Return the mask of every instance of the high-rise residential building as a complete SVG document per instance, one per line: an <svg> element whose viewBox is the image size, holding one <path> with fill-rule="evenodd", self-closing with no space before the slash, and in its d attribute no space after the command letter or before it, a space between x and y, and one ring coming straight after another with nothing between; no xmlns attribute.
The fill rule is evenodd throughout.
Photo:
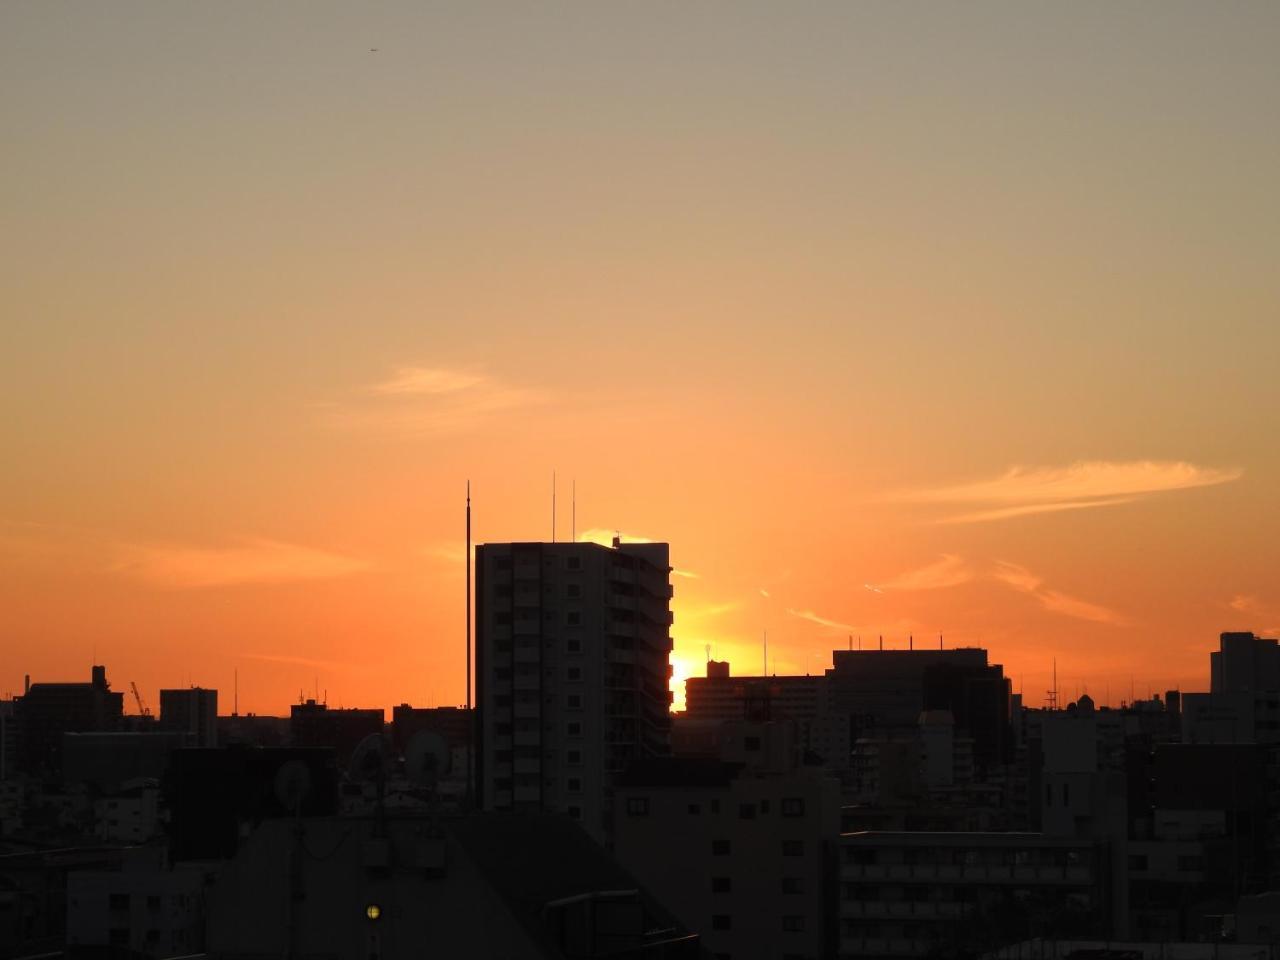
<svg viewBox="0 0 1280 960"><path fill-rule="evenodd" d="M217 747L217 690L191 687L182 689L161 689L160 695L159 729L180 732L188 736L188 745L202 747Z"/></svg>
<svg viewBox="0 0 1280 960"><path fill-rule="evenodd" d="M476 778L479 804L486 810L522 812L545 811L567 813L600 841L609 837L615 780L634 762L669 753L671 585L668 544L615 542L612 548L590 543L509 543L480 545L476 552Z"/></svg>

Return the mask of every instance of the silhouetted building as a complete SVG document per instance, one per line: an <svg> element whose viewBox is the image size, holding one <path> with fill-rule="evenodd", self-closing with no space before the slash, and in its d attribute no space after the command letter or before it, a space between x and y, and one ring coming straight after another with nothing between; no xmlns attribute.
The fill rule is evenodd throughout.
<svg viewBox="0 0 1280 960"><path fill-rule="evenodd" d="M940 956L963 957L983 953L1015 941L1039 937L1106 936L1110 929L1107 858L1094 843L1025 833L860 832L843 835L840 840L840 957L865 958Z"/></svg>
<svg viewBox="0 0 1280 960"><path fill-rule="evenodd" d="M494 957L557 960L699 960L699 938L681 929L671 916L576 825L561 817L483 815L457 819L393 817L278 821L264 824L222 872L210 893L206 955L212 960L248 960L271 956L326 956L416 960L423 957ZM298 855L298 849L326 854Z"/></svg>
<svg viewBox="0 0 1280 960"><path fill-rule="evenodd" d="M468 745L471 713L464 707L415 708L406 703L392 708L392 745L395 752L401 755L415 733L426 731L437 734L450 749L464 748Z"/></svg>
<svg viewBox="0 0 1280 960"><path fill-rule="evenodd" d="M914 730L923 711L949 710L957 735L972 737L974 765L979 778L1008 762L1012 755L1010 720L1010 686L1000 665L989 664L986 649L960 648L941 650L834 650L832 669L827 671L831 709L849 716L851 741L899 730Z"/></svg>
<svg viewBox="0 0 1280 960"><path fill-rule="evenodd" d="M241 745L267 747L280 747L290 745L290 717L263 716L250 713L219 716L217 719L218 741L219 746Z"/></svg>
<svg viewBox="0 0 1280 960"><path fill-rule="evenodd" d="M267 748L227 747L214 749L190 748L175 751L163 785L163 798L170 812L170 851L173 860L218 860L233 857L242 839L265 819L292 816L296 811L304 816L331 816L337 813L339 776L332 748Z"/></svg>
<svg viewBox="0 0 1280 960"><path fill-rule="evenodd" d="M589 543L525 543L481 545L477 550L476 586L477 780L483 810L566 812L599 840L608 834L612 787L618 775L635 761L666 754L669 748L671 586L668 545L659 543L626 544L615 541L612 549Z"/></svg>
<svg viewBox="0 0 1280 960"><path fill-rule="evenodd" d="M61 772L64 783L90 785L99 790L109 792L125 781L141 778L160 779L166 771L172 752L187 745L186 736L175 731L158 731L147 733L119 732L91 733L68 733L63 735L62 764Z"/></svg>
<svg viewBox="0 0 1280 960"><path fill-rule="evenodd" d="M1259 637L1251 633L1227 632L1220 634L1220 650L1210 653L1211 684L1209 693L1185 693L1180 698L1183 740L1189 743L1280 743L1280 642Z"/></svg>
<svg viewBox="0 0 1280 960"><path fill-rule="evenodd" d="M218 746L217 690L191 687L182 689L161 689L160 694L159 729L182 732L188 736L188 746L213 747Z"/></svg>
<svg viewBox="0 0 1280 960"><path fill-rule="evenodd" d="M383 709L332 709L309 698L304 703L292 705L290 716L291 745L299 747L327 747L335 749L338 765L346 767L354 750L362 740L373 734L382 734L385 721Z"/></svg>
<svg viewBox="0 0 1280 960"><path fill-rule="evenodd" d="M92 667L92 680L87 683L33 683L16 703L20 742L20 769L33 774L55 774L60 772L63 736L67 733L112 731L120 728L123 712L123 694L110 691L104 666L96 665Z"/></svg>
<svg viewBox="0 0 1280 960"><path fill-rule="evenodd" d="M840 814L839 783L818 767L804 767L787 762L786 756L767 758L772 733L783 733L783 725L736 722L743 752L757 757L737 763L718 759L663 758L636 764L623 776L615 797L614 851L620 863L653 890L661 890L682 924L698 932L712 954L737 958L815 958L833 956L836 939L834 869ZM726 741L726 754L737 749Z"/></svg>

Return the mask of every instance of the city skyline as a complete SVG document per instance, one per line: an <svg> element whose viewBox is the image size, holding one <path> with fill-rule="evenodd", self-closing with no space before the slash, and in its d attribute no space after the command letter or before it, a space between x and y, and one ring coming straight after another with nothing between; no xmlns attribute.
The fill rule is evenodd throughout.
<svg viewBox="0 0 1280 960"><path fill-rule="evenodd" d="M229 692L238 671L241 712L276 713L316 686L344 705L463 703L463 487L474 483L476 543L550 539L551 474L559 476L559 537L567 538L573 484L579 537L652 539L672 544L675 690L712 653L756 674L765 631L776 673L821 672L848 638L987 647L1034 706L1052 682L1115 703L1134 692L1203 686L1203 653L1221 631L1280 632L1279 409L1270 388L1280 344L1275 238L1280 132L1271 122L1280 14L1273 6L1169 4L1150 10L818 5L801 18L761 4L738 11L578 9L564 19L518 10L274 4L269 10L55 8L11 3L0 12L0 106L11 136L0 266L7 301L0 375L6 469L0 472L0 692L21 692L23 677L80 679L96 661L147 692L193 683Z"/></svg>

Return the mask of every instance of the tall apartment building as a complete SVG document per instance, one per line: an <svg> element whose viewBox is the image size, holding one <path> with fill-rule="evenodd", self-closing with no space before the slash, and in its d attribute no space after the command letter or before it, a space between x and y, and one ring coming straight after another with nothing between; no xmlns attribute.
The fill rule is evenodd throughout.
<svg viewBox="0 0 1280 960"><path fill-rule="evenodd" d="M476 552L477 800L485 811L562 812L578 820L592 836L603 841L610 835L613 787L617 779L634 761L665 755L669 750L671 584L667 543L626 544L615 540L612 548L590 543L513 543L480 545Z"/></svg>
<svg viewBox="0 0 1280 960"><path fill-rule="evenodd" d="M192 687L183 689L161 689L160 695L159 729L180 732L188 736L188 746L217 747L217 690Z"/></svg>

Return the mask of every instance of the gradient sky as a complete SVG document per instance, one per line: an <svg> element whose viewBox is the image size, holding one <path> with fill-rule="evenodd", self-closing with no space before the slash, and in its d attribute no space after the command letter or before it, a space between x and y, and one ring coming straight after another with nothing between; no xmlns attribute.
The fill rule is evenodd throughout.
<svg viewBox="0 0 1280 960"><path fill-rule="evenodd" d="M986 645L1033 704L1042 701L1056 656L1061 690L1113 700L1174 686L1202 690L1219 630L1280 630L1280 177L1280 5L1272 3L824 4L10 3L0 5L0 292L0 695L34 679L86 679L96 657L118 687L218 686L226 713L237 668L242 712L283 713L304 687L347 706L463 700L463 485L473 480L478 540L548 539L551 471L559 472L561 537L569 537L569 480L577 480L579 535L627 534L672 542L677 675L700 671L706 644L742 672L758 672L764 629L776 671L820 671L848 640Z"/></svg>

